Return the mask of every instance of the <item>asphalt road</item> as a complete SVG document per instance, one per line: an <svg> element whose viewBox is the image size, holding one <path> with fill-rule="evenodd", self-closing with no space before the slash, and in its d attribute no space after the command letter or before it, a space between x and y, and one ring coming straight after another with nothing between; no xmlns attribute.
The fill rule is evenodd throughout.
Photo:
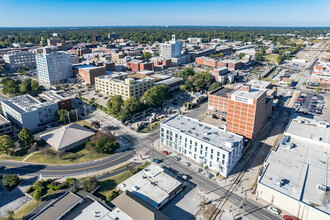
<svg viewBox="0 0 330 220"><path fill-rule="evenodd" d="M121 163L131 159L135 155L133 155L132 151L123 152L117 153L106 158L94 161L84 163L68 165L50 165L36 164L21 162L10 161L0 160L0 164L3 166L6 166L6 169L0 171L2 173L7 173L25 175L29 175L34 176L42 174L42 176L49 177L64 177L77 175L81 175L103 170Z"/></svg>
<svg viewBox="0 0 330 220"><path fill-rule="evenodd" d="M224 188L218 185L214 180L210 179L205 179L201 174L194 171L191 168L184 165L179 161L175 161L171 156L166 156L156 150L153 154L155 158L161 159L164 161L160 165L171 168L171 170L174 170L180 173L184 173L190 177L189 181L194 184L202 190L204 190L204 180L205 184L206 194L210 194L211 193L216 194L220 198L226 195L227 189ZM245 203L244 211L244 216L250 219L261 219L265 220L272 219L272 220L277 219L282 219L279 217L274 215L267 210L267 207L264 207L255 201L247 199ZM228 201L233 204L239 204L244 198L244 196L239 196L233 193L229 198Z"/></svg>

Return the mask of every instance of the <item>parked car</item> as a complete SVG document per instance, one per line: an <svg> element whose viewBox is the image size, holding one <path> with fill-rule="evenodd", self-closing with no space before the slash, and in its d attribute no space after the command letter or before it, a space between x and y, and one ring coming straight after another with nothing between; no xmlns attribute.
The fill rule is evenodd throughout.
<svg viewBox="0 0 330 220"><path fill-rule="evenodd" d="M197 172L201 172L203 170L201 168L197 167L193 167L193 170Z"/></svg>
<svg viewBox="0 0 330 220"><path fill-rule="evenodd" d="M182 161L182 164L186 166L190 166L191 164L191 163L186 161Z"/></svg>
<svg viewBox="0 0 330 220"><path fill-rule="evenodd" d="M169 151L164 151L163 149L162 153L166 155L170 154L167 152Z"/></svg>
<svg viewBox="0 0 330 220"><path fill-rule="evenodd" d="M153 159L153 163L154 162L157 164L161 163L163 161L160 159Z"/></svg>
<svg viewBox="0 0 330 220"><path fill-rule="evenodd" d="M177 161L181 160L181 157L177 156L173 156L173 159Z"/></svg>
<svg viewBox="0 0 330 220"><path fill-rule="evenodd" d="M49 124L48 125L47 123L46 128L51 128L53 126Z"/></svg>
<svg viewBox="0 0 330 220"><path fill-rule="evenodd" d="M270 207L272 206L268 207L268 210L274 214L278 215L282 212L280 210L274 207Z"/></svg>
<svg viewBox="0 0 330 220"><path fill-rule="evenodd" d="M201 174L207 178L211 178L213 176L211 174L204 171L204 172Z"/></svg>
<svg viewBox="0 0 330 220"><path fill-rule="evenodd" d="M313 101L317 101L318 99L318 97L317 96L313 96L312 99Z"/></svg>
<svg viewBox="0 0 330 220"><path fill-rule="evenodd" d="M184 174L180 174L180 173L176 176L179 176L177 177L183 180L187 180L188 178L188 176Z"/></svg>
<svg viewBox="0 0 330 220"><path fill-rule="evenodd" d="M316 109L315 112L317 114L322 114L322 110Z"/></svg>
<svg viewBox="0 0 330 220"><path fill-rule="evenodd" d="M4 170L6 167L7 166L0 166L0 170Z"/></svg>
<svg viewBox="0 0 330 220"><path fill-rule="evenodd" d="M296 220L298 219L292 216L285 215L282 217L286 220Z"/></svg>

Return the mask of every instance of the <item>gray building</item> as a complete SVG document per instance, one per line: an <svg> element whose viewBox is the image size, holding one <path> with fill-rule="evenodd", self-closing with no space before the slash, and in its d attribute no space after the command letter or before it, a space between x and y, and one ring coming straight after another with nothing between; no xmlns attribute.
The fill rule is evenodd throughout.
<svg viewBox="0 0 330 220"><path fill-rule="evenodd" d="M0 136L3 135L8 134L12 132L12 127L10 121L5 118L4 116L0 115Z"/></svg>
<svg viewBox="0 0 330 220"><path fill-rule="evenodd" d="M47 101L45 102L41 102L29 95L21 95L14 98L3 100L1 101L2 109L4 115L7 119L21 128L27 128L31 130L34 130L43 125L53 121L55 117L58 110L58 104L56 100Z"/></svg>
<svg viewBox="0 0 330 220"><path fill-rule="evenodd" d="M162 43L160 45L160 56L166 58L176 58L181 57L182 44L181 42L177 40L175 35L172 35L172 40L168 42Z"/></svg>
<svg viewBox="0 0 330 220"><path fill-rule="evenodd" d="M72 78L73 76L71 55L69 53L61 52L52 52L44 51L46 52L40 54L36 54L36 60L39 83L44 86L49 87L58 83L64 83L68 81L68 79Z"/></svg>
<svg viewBox="0 0 330 220"><path fill-rule="evenodd" d="M35 54L34 54L30 52L13 52L15 53L5 54L3 57L5 62L5 66L7 69L14 70L25 68L32 68L30 69L36 68Z"/></svg>

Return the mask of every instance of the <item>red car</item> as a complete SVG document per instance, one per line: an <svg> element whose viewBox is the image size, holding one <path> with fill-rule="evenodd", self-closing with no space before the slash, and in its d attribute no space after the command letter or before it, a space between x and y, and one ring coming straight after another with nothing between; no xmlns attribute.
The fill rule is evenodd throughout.
<svg viewBox="0 0 330 220"><path fill-rule="evenodd" d="M283 218L287 220L296 220L298 219L292 216L284 215Z"/></svg>
<svg viewBox="0 0 330 220"><path fill-rule="evenodd" d="M168 151L162 151L163 154L168 155L169 154Z"/></svg>

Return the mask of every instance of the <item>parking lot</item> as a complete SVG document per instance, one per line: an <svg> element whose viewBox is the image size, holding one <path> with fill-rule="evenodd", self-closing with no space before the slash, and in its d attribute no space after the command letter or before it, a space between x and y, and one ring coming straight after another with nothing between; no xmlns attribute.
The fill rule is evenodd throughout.
<svg viewBox="0 0 330 220"><path fill-rule="evenodd" d="M297 108L296 108L299 112L308 113L315 115L321 115L323 112L323 108L320 106L322 106L324 102L324 98L322 95L307 93L301 93L301 94L296 103L295 107L297 107L299 106L298 102L301 105L299 109ZM302 98L303 102L299 101L299 98Z"/></svg>

